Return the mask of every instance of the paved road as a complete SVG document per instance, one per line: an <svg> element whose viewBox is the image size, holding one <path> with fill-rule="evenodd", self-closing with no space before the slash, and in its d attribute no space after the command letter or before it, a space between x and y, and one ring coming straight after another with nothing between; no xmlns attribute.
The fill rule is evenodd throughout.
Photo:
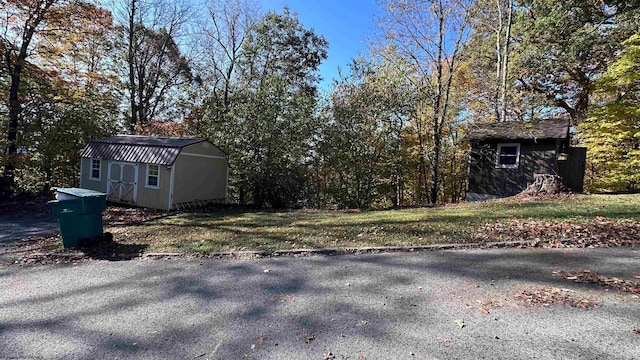
<svg viewBox="0 0 640 360"><path fill-rule="evenodd" d="M0 244L9 242L32 236L37 236L50 234L58 232L59 229L56 218L50 213L42 213L40 214L25 214L5 216L0 216Z"/></svg>
<svg viewBox="0 0 640 360"><path fill-rule="evenodd" d="M349 256L215 261L189 260L108 262L92 261L71 266L0 267L0 358L90 359L99 358L138 359L321 359L330 352L340 359L640 359L640 335L631 330L640 326L640 300L637 296L587 284L579 284L552 276L552 271L589 269L608 276L633 280L640 272L640 250L623 248L580 250L486 250L429 252ZM523 290L554 287L567 288L575 295L599 302L599 308L585 310L559 305L537 309L521 305L512 295ZM490 311L489 315L478 310L482 302ZM455 320L464 319L463 329Z"/></svg>

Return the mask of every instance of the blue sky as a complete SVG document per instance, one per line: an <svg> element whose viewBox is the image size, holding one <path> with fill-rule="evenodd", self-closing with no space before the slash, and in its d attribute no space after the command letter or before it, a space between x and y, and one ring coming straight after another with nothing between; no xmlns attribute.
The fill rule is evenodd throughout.
<svg viewBox="0 0 640 360"><path fill-rule="evenodd" d="M292 12L297 12L300 21L305 28L313 28L316 34L323 35L329 42L328 57L319 69L323 80L321 87L327 89L331 83L332 79L338 77L338 67L342 68L343 72L347 70L347 66L359 53L366 54L368 50L368 44L367 37L375 30L375 21L373 17L378 7L374 0L260 0L263 11L281 12L284 6L288 6Z"/></svg>

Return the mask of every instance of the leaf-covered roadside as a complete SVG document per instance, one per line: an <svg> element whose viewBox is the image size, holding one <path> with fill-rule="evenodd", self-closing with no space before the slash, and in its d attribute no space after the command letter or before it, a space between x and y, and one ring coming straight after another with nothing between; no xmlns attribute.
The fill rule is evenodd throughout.
<svg viewBox="0 0 640 360"><path fill-rule="evenodd" d="M580 296L574 291L570 289L554 287L550 288L526 289L520 292L516 293L513 297L528 306L539 306L546 307L557 304L562 304L568 306L587 310L601 305L593 299L588 297ZM622 292L633 294L640 299L640 284L636 281L626 280L615 277L609 277L590 270L580 270L572 271L558 270L553 272L554 276L577 283L590 284L598 285L603 288L616 290Z"/></svg>
<svg viewBox="0 0 640 360"><path fill-rule="evenodd" d="M490 248L503 247L505 242L517 242L513 245L522 248L532 247L551 248L585 248L627 246L640 246L640 222L625 220L624 221L601 218L595 224L576 224L569 222L550 222L516 221L505 228L499 221L485 225L472 237L479 242L467 246L486 249ZM13 264L46 264L65 263L90 260L128 260L141 257L144 253L157 251L156 244L136 240L135 234L125 233L117 241L100 243L86 249L63 249L60 235L28 239L0 248L0 259L5 255L13 255ZM619 282L599 279L597 273L579 282L591 282L609 285L623 291L638 293L638 283ZM523 294L527 301L537 303L542 298L551 297L556 300L559 295L553 292L549 294ZM206 257L215 252L185 251L181 257ZM407 247L420 245L420 240L405 243ZM591 304L576 303L576 307L590 307ZM362 241L361 247L375 246L368 242ZM133 219L140 219L144 216L137 212ZM290 243L282 243L282 248L289 247ZM574 300L567 298L561 302L568 303ZM325 244L318 244L317 249ZM527 243L521 240L532 240Z"/></svg>
<svg viewBox="0 0 640 360"><path fill-rule="evenodd" d="M548 307L557 304L562 304L570 307L579 308L587 310L598 306L599 304L592 299L584 298L576 295L575 292L569 289L553 288L543 288L539 289L527 289L512 296L524 305L534 307Z"/></svg>
<svg viewBox="0 0 640 360"><path fill-rule="evenodd" d="M571 280L577 283L591 283L629 293L634 294L640 294L640 282L621 279L614 277L608 277L589 270L581 270L577 271L558 271L554 272L554 275L567 280ZM635 277L640 278L640 275Z"/></svg>
<svg viewBox="0 0 640 360"><path fill-rule="evenodd" d="M640 245L640 221L630 220L619 220L601 217L597 217L591 221L587 222L565 221L542 221L526 219L517 219L499 220L480 226L473 235L474 240L479 242L494 241L506 241L533 240L533 246L549 248L581 247L599 247L636 246Z"/></svg>

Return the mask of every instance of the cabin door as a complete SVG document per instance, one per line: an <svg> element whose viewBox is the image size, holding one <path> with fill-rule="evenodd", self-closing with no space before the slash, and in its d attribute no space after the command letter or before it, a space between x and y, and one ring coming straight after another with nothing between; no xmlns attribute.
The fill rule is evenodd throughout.
<svg viewBox="0 0 640 360"><path fill-rule="evenodd" d="M118 162L110 161L108 164L107 199L110 201L134 204L136 203L137 195L138 164L125 162Z"/></svg>

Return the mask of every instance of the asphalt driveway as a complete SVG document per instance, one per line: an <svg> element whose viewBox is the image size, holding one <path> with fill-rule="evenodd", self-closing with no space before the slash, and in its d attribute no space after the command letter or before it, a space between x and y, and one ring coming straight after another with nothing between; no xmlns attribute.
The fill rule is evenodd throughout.
<svg viewBox="0 0 640 360"><path fill-rule="evenodd" d="M0 244L34 236L41 236L49 234L53 234L59 232L58 222L52 213L30 213L28 214L8 215L0 216Z"/></svg>
<svg viewBox="0 0 640 360"><path fill-rule="evenodd" d="M640 325L640 297L599 285L580 283L554 276L554 270L591 270L610 277L631 280L640 275L640 250L631 248L610 249L552 250L533 249L448 251L306 258L269 258L257 260L139 260L123 262L91 261L74 265L0 267L0 358L92 359L97 358L146 359L484 359L640 359L640 335L632 330ZM559 304L531 308L513 295L544 288L554 289L598 304L587 310Z"/></svg>

